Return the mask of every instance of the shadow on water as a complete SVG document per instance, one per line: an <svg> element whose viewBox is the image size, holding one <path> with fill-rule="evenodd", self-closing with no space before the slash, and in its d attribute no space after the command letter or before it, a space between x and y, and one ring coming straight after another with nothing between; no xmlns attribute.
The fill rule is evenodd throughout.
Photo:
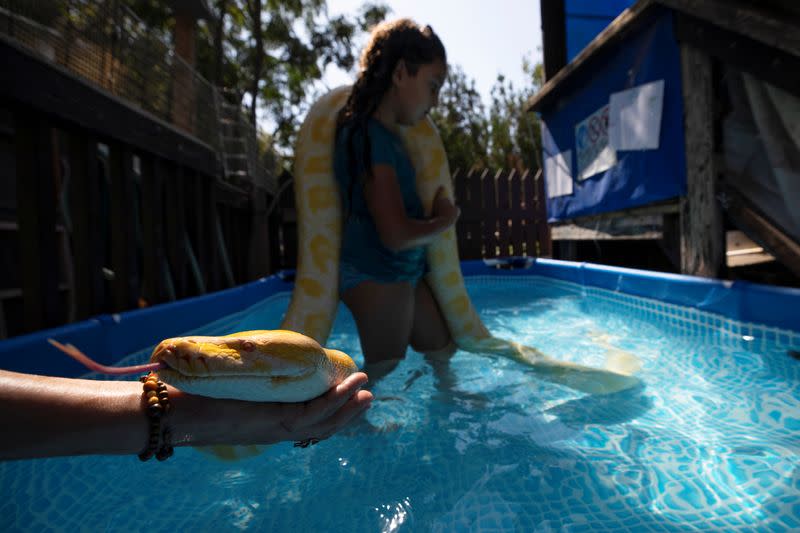
<svg viewBox="0 0 800 533"><path fill-rule="evenodd" d="M617 425L633 420L641 416L651 409L653 405L652 398L644 394L646 387L643 383L633 388L606 395L588 395L568 401L548 409L544 413L556 417L563 423L572 427L580 427L588 425Z"/></svg>

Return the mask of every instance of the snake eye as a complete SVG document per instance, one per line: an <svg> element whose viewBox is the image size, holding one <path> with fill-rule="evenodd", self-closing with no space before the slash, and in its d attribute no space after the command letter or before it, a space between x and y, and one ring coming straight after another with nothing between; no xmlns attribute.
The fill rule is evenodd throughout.
<svg viewBox="0 0 800 533"><path fill-rule="evenodd" d="M241 345L241 349L245 351L250 352L254 351L255 347L254 343L252 341L246 340L244 341L243 341Z"/></svg>

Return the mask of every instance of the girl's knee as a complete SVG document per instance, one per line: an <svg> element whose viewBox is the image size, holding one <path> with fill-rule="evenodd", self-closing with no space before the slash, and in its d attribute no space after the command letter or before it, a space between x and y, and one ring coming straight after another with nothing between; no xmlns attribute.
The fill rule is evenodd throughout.
<svg viewBox="0 0 800 533"><path fill-rule="evenodd" d="M455 353L457 346L454 340L448 336L446 342L440 343L437 345L431 344L425 345L421 343L412 343L412 348L416 351L424 354L428 357L437 358L447 358L451 356Z"/></svg>

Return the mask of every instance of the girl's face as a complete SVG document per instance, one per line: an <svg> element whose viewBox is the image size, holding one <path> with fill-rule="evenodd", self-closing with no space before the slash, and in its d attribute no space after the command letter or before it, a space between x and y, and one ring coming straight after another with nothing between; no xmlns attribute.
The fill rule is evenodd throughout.
<svg viewBox="0 0 800 533"><path fill-rule="evenodd" d="M420 65L415 75L409 74L404 62L399 63L395 81L397 90L396 111L397 122L402 125L410 126L419 122L438 101L438 96L447 74L447 67L440 59L431 63Z"/></svg>

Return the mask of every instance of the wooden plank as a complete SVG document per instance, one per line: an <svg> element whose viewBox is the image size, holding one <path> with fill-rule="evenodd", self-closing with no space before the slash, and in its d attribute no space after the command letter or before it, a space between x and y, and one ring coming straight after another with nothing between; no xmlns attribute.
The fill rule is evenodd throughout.
<svg viewBox="0 0 800 533"><path fill-rule="evenodd" d="M70 217L72 224L72 249L74 265L74 274L76 319L81 320L86 319L102 311L102 297L103 283L101 273L102 265L96 252L100 242L99 229L101 222L99 218L99 196L97 186L98 175L97 168L97 140L80 130L68 130L67 134L68 152L67 159L70 171L69 202Z"/></svg>
<svg viewBox="0 0 800 533"><path fill-rule="evenodd" d="M281 239L281 268L285 269L296 268L298 252L298 233L297 220L295 206L295 189L294 184L281 195L279 202L281 213L281 221L280 225ZM284 173L281 179L282 184L286 181L292 179L288 174Z"/></svg>
<svg viewBox="0 0 800 533"><path fill-rule="evenodd" d="M249 194L246 190L221 180L216 180L216 195L218 204L239 208L247 206L249 199Z"/></svg>
<svg viewBox="0 0 800 533"><path fill-rule="evenodd" d="M553 257L551 231L547 219L546 199L544 181L544 175L540 169L535 176L536 192L536 216L537 242L538 246L537 251L539 257Z"/></svg>
<svg viewBox="0 0 800 533"><path fill-rule="evenodd" d="M498 212L495 190L496 184L495 175L486 170L482 173L481 180L482 206L483 230L484 257L496 257L499 253L496 233L497 229Z"/></svg>
<svg viewBox="0 0 800 533"><path fill-rule="evenodd" d="M183 237L185 230L185 200L183 186L184 180L183 167L169 164L165 178L165 240L166 256L168 261L177 298L183 298L189 295L188 290L187 259L184 249Z"/></svg>
<svg viewBox="0 0 800 533"><path fill-rule="evenodd" d="M523 229L523 237L525 245L525 252L528 257L535 257L539 255L537 244L538 237L537 234L538 229L537 196L535 176L527 171L522 177L521 183L522 187L522 200L524 205L525 213Z"/></svg>
<svg viewBox="0 0 800 533"><path fill-rule="evenodd" d="M776 261L775 257L767 252L759 245L751 239L743 232L739 230L731 230L726 232L726 258L728 268L734 268Z"/></svg>
<svg viewBox="0 0 800 533"><path fill-rule="evenodd" d="M59 253L56 235L56 215L52 128L43 115L24 108L14 110L16 168L17 178L17 210L20 278L23 292L23 313L25 331L32 331L57 325L62 321L61 305L58 293Z"/></svg>
<svg viewBox="0 0 800 533"><path fill-rule="evenodd" d="M556 224L551 227L551 239L556 240L646 240L661 239L663 234L663 223L662 216L656 215L646 215L633 217L618 217L599 220L592 224L583 225L577 224Z"/></svg>
<svg viewBox="0 0 800 533"><path fill-rule="evenodd" d="M469 224L467 228L470 234L470 239L471 243L470 254L475 254L470 258L475 259L479 259L484 256L485 248L483 236L483 227L486 222L483 217L482 180L483 173L479 171L474 171L469 173L468 187L467 187L470 197L470 211L475 214L466 220Z"/></svg>
<svg viewBox="0 0 800 533"><path fill-rule="evenodd" d="M760 245L795 275L800 276L800 244L775 225L762 213L742 195L732 187L721 184L720 189L721 194L724 199L725 211L727 215L739 229L743 230L751 239Z"/></svg>
<svg viewBox="0 0 800 533"><path fill-rule="evenodd" d="M142 234L141 221L141 186L140 177L134 168L136 157L130 146L125 146L123 150L124 170L124 192L127 199L127 217L125 221L127 232L129 236L129 245L126 251L126 276L124 280L127 286L127 291L129 296L127 309L138 308L141 288L141 274L139 264L139 257L142 251L141 238Z"/></svg>
<svg viewBox="0 0 800 533"><path fill-rule="evenodd" d="M141 161L142 217L143 263L143 282L142 297L148 305L169 301L170 297L163 271L163 265L165 260L164 235L164 214L163 195L164 189L162 164L158 157L144 156Z"/></svg>
<svg viewBox="0 0 800 533"><path fill-rule="evenodd" d="M114 275L111 285L112 289L113 312L119 312L129 309L135 305L135 300L131 291L129 280L131 275L129 259L129 251L134 245L134 241L129 229L130 205L131 200L129 188L130 172L127 167L131 164L129 158L130 152L115 142L109 140L109 167L110 187L111 269Z"/></svg>
<svg viewBox="0 0 800 533"><path fill-rule="evenodd" d="M249 259L247 267L247 280L253 280L271 273L270 268L270 228L267 210L269 203L267 192L256 187L251 194L250 229L250 240L247 253Z"/></svg>
<svg viewBox="0 0 800 533"><path fill-rule="evenodd" d="M456 227L459 253L462 259L482 259L482 212L480 188L480 174L474 171L466 172L459 169L454 176L454 181L456 197L456 201L461 211Z"/></svg>
<svg viewBox="0 0 800 533"><path fill-rule="evenodd" d="M581 225L589 225L622 217L636 217L656 215L678 214L680 211L680 202L678 198L636 207L609 212L572 218L565 222ZM545 216L543 212L541 216Z"/></svg>
<svg viewBox="0 0 800 533"><path fill-rule="evenodd" d="M280 227L281 221L279 209L275 208L267 214L269 230L268 252L269 256L269 263L268 268L270 273L277 272L281 267L281 258ZM272 205L275 200L274 195L268 195L268 205ZM280 191L279 187L276 191Z"/></svg>
<svg viewBox="0 0 800 533"><path fill-rule="evenodd" d="M207 289L210 283L210 258L212 254L211 241L210 237L212 232L211 221L208 215L208 210L203 207L208 204L209 189L215 184L215 178L196 173L192 182L193 186L192 203L193 207L189 212L193 212L189 223L191 239L201 270L204 283Z"/></svg>
<svg viewBox="0 0 800 533"><path fill-rule="evenodd" d="M239 209L228 208L229 222L228 231L225 238L229 241L230 259L234 280L234 284L241 282L245 278L247 254L246 239L246 228L244 227L242 214Z"/></svg>
<svg viewBox="0 0 800 533"><path fill-rule="evenodd" d="M775 51L782 51L796 57L800 55L800 34L798 30L800 19L797 15L751 0L659 0L660 4L680 12L712 23L720 28L736 33L762 43ZM716 44L709 41L709 45Z"/></svg>
<svg viewBox="0 0 800 533"><path fill-rule="evenodd" d="M711 60L705 53L686 44L681 44L681 69L683 85L685 142L687 165L687 193L681 200L681 273L709 277L718 277L724 264L724 238L721 212L716 197L716 180L713 138L714 130L713 113L714 103Z"/></svg>
<svg viewBox="0 0 800 533"><path fill-rule="evenodd" d="M203 210L205 211L207 226L209 230L207 236L209 244L210 260L207 285L208 291L213 291L220 290L226 287L223 259L219 251L219 245L217 235L217 220L218 214L217 205L219 190L216 179L212 179L207 185L207 195L205 199L207 203L202 205Z"/></svg>
<svg viewBox="0 0 800 533"><path fill-rule="evenodd" d="M679 271L681 266L681 220L680 213L670 213L662 215L662 238L660 242L660 247L669 260L672 266Z"/></svg>
<svg viewBox="0 0 800 533"><path fill-rule="evenodd" d="M514 256L524 256L526 251L525 248L523 227L526 217L525 206L522 191L522 179L528 172L522 174L512 170L510 177L510 211L512 223L509 236L510 244L512 249L510 253Z"/></svg>
<svg viewBox="0 0 800 533"><path fill-rule="evenodd" d="M510 174L505 171L500 169L495 176L496 192L496 204L497 208L496 212L497 222L497 245L500 257L506 257L511 255L510 248L510 236L511 208L509 200L509 182ZM510 173L513 174L513 169Z"/></svg>
<svg viewBox="0 0 800 533"><path fill-rule="evenodd" d="M731 30L721 28L713 23L688 15L680 15L675 18L675 29L678 40L703 51L710 56L717 58L729 65L749 73L762 80L795 94L800 94L800 56L791 54ZM796 26L794 32L800 33Z"/></svg>

